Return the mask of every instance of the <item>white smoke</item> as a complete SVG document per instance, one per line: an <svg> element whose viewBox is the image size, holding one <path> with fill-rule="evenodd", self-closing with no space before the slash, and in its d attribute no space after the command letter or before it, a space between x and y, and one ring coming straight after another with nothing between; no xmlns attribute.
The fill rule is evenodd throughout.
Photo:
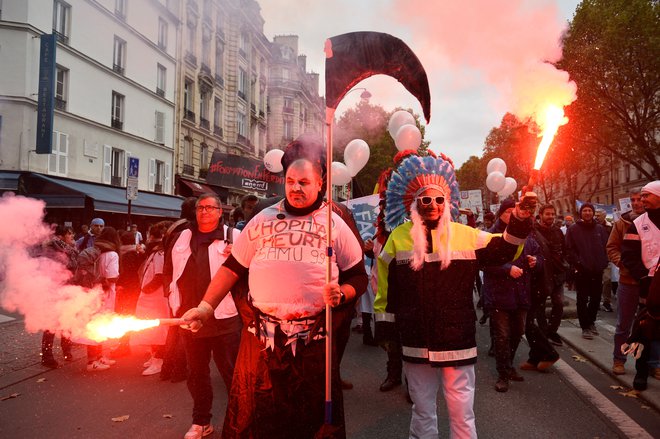
<svg viewBox="0 0 660 439"><path fill-rule="evenodd" d="M45 202L11 194L5 194L0 200L0 306L8 311L21 313L25 318L25 329L30 332L36 332L41 330L62 331L70 335L75 339L83 337L86 325L101 309L101 290L87 290L81 287L66 284L72 275L62 263L39 255L42 245L54 236L51 228L43 222Z"/></svg>

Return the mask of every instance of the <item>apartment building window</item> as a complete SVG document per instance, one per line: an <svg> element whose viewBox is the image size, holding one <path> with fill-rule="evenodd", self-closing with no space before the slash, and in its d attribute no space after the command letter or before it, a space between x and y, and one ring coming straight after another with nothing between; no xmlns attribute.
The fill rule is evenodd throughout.
<svg viewBox="0 0 660 439"><path fill-rule="evenodd" d="M158 47L164 50L167 49L167 41L168 27L168 23L164 19L159 17L158 28Z"/></svg>
<svg viewBox="0 0 660 439"><path fill-rule="evenodd" d="M59 110L66 111L67 107L68 81L68 76L69 70L60 66L56 66L56 76L55 99L55 107Z"/></svg>
<svg viewBox="0 0 660 439"><path fill-rule="evenodd" d="M249 35L245 32L241 32L240 36L239 37L239 55L245 59L247 59L247 55L249 52Z"/></svg>
<svg viewBox="0 0 660 439"><path fill-rule="evenodd" d="M155 111L155 142L160 143L164 143L165 116L165 112Z"/></svg>
<svg viewBox="0 0 660 439"><path fill-rule="evenodd" d="M209 149L207 144L203 143L202 143L200 147L200 169L208 169L208 151Z"/></svg>
<svg viewBox="0 0 660 439"><path fill-rule="evenodd" d="M222 113L223 115L222 106L222 101L216 98L214 104L214 132L216 135L223 136L222 123Z"/></svg>
<svg viewBox="0 0 660 439"><path fill-rule="evenodd" d="M113 63L113 70L119 74L123 75L125 71L126 55L126 42L122 39L116 36L114 38Z"/></svg>
<svg viewBox="0 0 660 439"><path fill-rule="evenodd" d="M111 122L111 127L118 129L123 129L124 103L124 96L118 93L113 91L112 94Z"/></svg>
<svg viewBox="0 0 660 439"><path fill-rule="evenodd" d="M625 182L630 182L631 178L631 171L630 166L631 165L627 164L625 165L624 166L624 172Z"/></svg>
<svg viewBox="0 0 660 439"><path fill-rule="evenodd" d="M58 39L61 43L67 44L69 38L70 26L71 6L62 0L54 0L53 5L54 5L53 14L53 23L52 28Z"/></svg>
<svg viewBox="0 0 660 439"><path fill-rule="evenodd" d="M219 78L218 83L224 76L224 43L218 39L216 41L215 66L215 70L216 78ZM222 85L224 84L219 84Z"/></svg>
<svg viewBox="0 0 660 439"><path fill-rule="evenodd" d="M200 92L200 106L199 110L200 118L200 126L204 128L209 129L210 128L209 124L208 115L209 109L208 111L209 101L209 92Z"/></svg>
<svg viewBox="0 0 660 439"><path fill-rule="evenodd" d="M246 114L241 111L240 110L237 114L237 123L238 135L244 137L242 138L247 138L247 118Z"/></svg>
<svg viewBox="0 0 660 439"><path fill-rule="evenodd" d="M210 66L211 58L211 43L212 45L211 30L207 26L203 26L202 35L202 56L201 60L202 64L208 68Z"/></svg>
<svg viewBox="0 0 660 439"><path fill-rule="evenodd" d="M189 175L193 175L194 171L193 162L193 147L192 140L188 135L184 139L184 156L183 173Z"/></svg>
<svg viewBox="0 0 660 439"><path fill-rule="evenodd" d="M285 119L283 122L283 134L284 140L292 140L293 138L293 122L294 121Z"/></svg>
<svg viewBox="0 0 660 439"><path fill-rule="evenodd" d="M193 109L193 102L194 84L191 79L186 79L184 85L184 118L189 120L194 121L195 115Z"/></svg>
<svg viewBox="0 0 660 439"><path fill-rule="evenodd" d="M166 88L166 79L167 69L163 66L161 64L157 64L157 85L156 92L159 96L164 97Z"/></svg>
<svg viewBox="0 0 660 439"><path fill-rule="evenodd" d="M154 159L149 159L149 171L148 186L149 190L153 191L157 193L161 193L165 192L164 189L167 180L166 171L166 165L164 162Z"/></svg>
<svg viewBox="0 0 660 439"><path fill-rule="evenodd" d="M110 184L113 186L122 186L124 181L125 168L126 164L125 157L125 153L122 149L112 148L111 163L111 180Z"/></svg>
<svg viewBox="0 0 660 439"><path fill-rule="evenodd" d="M619 184L619 170L618 168L613 171L613 176L614 184L617 185Z"/></svg>
<svg viewBox="0 0 660 439"><path fill-rule="evenodd" d="M293 98L291 97L284 97L283 100L283 113L288 114L292 114L294 113L294 109Z"/></svg>
<svg viewBox="0 0 660 439"><path fill-rule="evenodd" d="M241 67L239 67L239 73L238 92L238 96L243 99L246 100L246 95L248 88L248 81L249 81L247 72Z"/></svg>
<svg viewBox="0 0 660 439"><path fill-rule="evenodd" d="M188 43L187 50L189 55L194 57L195 49L196 30L196 25L194 24L189 23L187 27L187 37Z"/></svg>
<svg viewBox="0 0 660 439"><path fill-rule="evenodd" d="M121 19L125 19L126 17L126 6L127 0L115 0L115 15Z"/></svg>
<svg viewBox="0 0 660 439"><path fill-rule="evenodd" d="M286 81L290 79L290 74L288 69L286 68L282 68L282 79Z"/></svg>
<svg viewBox="0 0 660 439"><path fill-rule="evenodd" d="M62 132L53 131L53 145L52 152L49 156L48 169L48 174L53 175L66 176L68 171L68 134L60 133Z"/></svg>

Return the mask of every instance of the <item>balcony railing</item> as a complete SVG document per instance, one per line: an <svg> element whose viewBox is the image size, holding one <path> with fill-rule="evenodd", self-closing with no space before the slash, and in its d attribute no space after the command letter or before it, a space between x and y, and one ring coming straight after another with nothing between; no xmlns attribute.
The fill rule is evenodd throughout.
<svg viewBox="0 0 660 439"><path fill-rule="evenodd" d="M209 120L202 118L200 118L200 127L201 127L208 130L209 128L210 130L210 124Z"/></svg>
<svg viewBox="0 0 660 439"><path fill-rule="evenodd" d="M242 58L247 59L247 55L245 51L244 50L239 48L238 52L239 54Z"/></svg>
<svg viewBox="0 0 660 439"><path fill-rule="evenodd" d="M237 93L238 97L244 100L246 100L246 96L244 92L239 90Z"/></svg>
<svg viewBox="0 0 660 439"><path fill-rule="evenodd" d="M161 89L162 88L157 88L156 90L156 94L161 97L165 97L165 90Z"/></svg>
<svg viewBox="0 0 660 439"><path fill-rule="evenodd" d="M207 176L208 172L208 168L201 168L198 174L200 179L205 179Z"/></svg>
<svg viewBox="0 0 660 439"><path fill-rule="evenodd" d="M209 66L204 63L202 63L200 68L200 72L209 76L211 76L211 70Z"/></svg>
<svg viewBox="0 0 660 439"><path fill-rule="evenodd" d="M63 44L68 45L69 41L69 37L66 35L62 33L57 31L58 30L53 29L53 34L55 34L58 41L62 43Z"/></svg>
<svg viewBox="0 0 660 439"><path fill-rule="evenodd" d="M261 118L265 118L265 114L263 110L260 110L259 113L259 117Z"/></svg>
<svg viewBox="0 0 660 439"><path fill-rule="evenodd" d="M223 138L223 128L221 127L216 126L215 128L214 126L214 134L220 137L221 138Z"/></svg>
<svg viewBox="0 0 660 439"><path fill-rule="evenodd" d="M112 118L111 121L111 127L117 129L122 130L123 128L123 122L119 119L115 118Z"/></svg>
<svg viewBox="0 0 660 439"><path fill-rule="evenodd" d="M284 106L282 111L286 114L293 114L294 112L294 108L292 107L288 107Z"/></svg>
<svg viewBox="0 0 660 439"><path fill-rule="evenodd" d="M222 87L224 87L224 79L221 75L217 74L216 73L215 78L216 84Z"/></svg>
<svg viewBox="0 0 660 439"><path fill-rule="evenodd" d="M247 145L248 143L248 139L244 136L240 134L238 134L237 137L237 143L243 145Z"/></svg>
<svg viewBox="0 0 660 439"><path fill-rule="evenodd" d="M194 122L195 120L195 113L191 110L186 109L184 113L184 119L189 121Z"/></svg>
<svg viewBox="0 0 660 439"><path fill-rule="evenodd" d="M256 113L256 105L253 103L251 103L250 106L252 112L255 113Z"/></svg>
<svg viewBox="0 0 660 439"><path fill-rule="evenodd" d="M122 180L123 180L121 176L111 176L111 185L117 187L121 187L122 185Z"/></svg>
<svg viewBox="0 0 660 439"><path fill-rule="evenodd" d="M188 51L185 55L184 59L189 63L194 66L198 65L197 64L197 61L196 56L189 52Z"/></svg>
<svg viewBox="0 0 660 439"><path fill-rule="evenodd" d="M120 65L115 63L114 65L113 63L113 71L121 75L124 75L125 69L124 67Z"/></svg>
<svg viewBox="0 0 660 439"><path fill-rule="evenodd" d="M61 98L57 97L55 97L55 107L57 110L66 111L66 107L67 101Z"/></svg>
<svg viewBox="0 0 660 439"><path fill-rule="evenodd" d="M154 192L159 193L163 193L163 185L161 184L155 184L154 187Z"/></svg>
<svg viewBox="0 0 660 439"><path fill-rule="evenodd" d="M194 175L194 166L186 164L183 165L183 171L182 169L183 174L189 175L192 176Z"/></svg>

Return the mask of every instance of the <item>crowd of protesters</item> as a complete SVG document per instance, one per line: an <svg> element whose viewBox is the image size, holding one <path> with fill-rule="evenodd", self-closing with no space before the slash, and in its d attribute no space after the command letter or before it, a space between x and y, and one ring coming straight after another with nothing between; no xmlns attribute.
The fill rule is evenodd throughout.
<svg viewBox="0 0 660 439"><path fill-rule="evenodd" d="M162 380L176 382L186 380L192 397L192 425L184 438L200 438L213 433L211 418L213 392L208 368L213 358L230 396L223 437L238 437L247 431L259 438L268 430L256 420L266 415L277 426L312 437L314 431L322 426L321 363L324 328L319 306L337 307L336 353L340 362L353 315L356 310L364 345L384 347L388 354L387 376L379 391L387 392L406 382L406 396L412 404L411 438L437 433L436 394L443 386L453 435L476 438L473 407L476 352L473 290L479 293L478 307L483 307L482 325L490 319L491 349L497 375L494 390L506 393L511 383L525 381L513 362L523 334L529 345L528 358L517 367L523 371L546 372L559 358L564 287L575 288L579 326L586 341L600 335L596 325L597 313L617 311L612 373L625 374L626 353L637 350L643 353L636 363L635 389L646 390L648 376L660 379L658 359L658 282L653 280L658 264L660 181L630 192L632 209L612 223L590 203L582 203L575 222L571 216L558 217L553 205L523 206L512 199L503 200L496 213L487 212L480 224L468 210L468 225L458 229L449 219L458 215L452 190L455 179L448 158L398 157L395 163L416 170L414 183L399 179L388 186L389 175L381 179L381 206L376 235L363 242L354 229L353 219L336 212L349 227L339 233L347 254L338 253L339 278L319 290L323 301L310 300L309 309L292 310L285 295L273 293L273 282L261 278L268 255L241 235L241 230L263 231L263 221L296 221L299 216L322 216L324 166L314 157L289 157L286 186L293 188L284 201L265 202L250 194L234 209L225 225L221 201L211 193L183 201L181 220L156 222L147 228L144 241L136 225L120 231L106 225L102 218L95 218L76 236L72 227L55 226L53 238L43 245L42 253L63 263L71 273L70 283L103 290L103 310L145 318L184 317L188 325L155 328L123 337L108 351L102 343L60 337L64 361L73 360L72 344L87 345L87 372L102 372L139 347L145 355L142 376L159 375ZM283 400L279 390L296 383L303 383L302 397L319 401L319 411L294 419L285 410L300 411ZM308 350L315 377L305 375L274 378L272 353L283 368L298 363ZM56 332L43 331L42 365L52 368L59 367L52 350ZM340 391L353 387L339 377L339 364L332 374L333 398L341 402ZM268 389L250 381L252 367L278 386ZM334 436L344 437L342 403L337 406ZM433 294L440 284L451 300L445 304ZM419 338L420 313L429 313L423 333L431 335ZM264 395L282 405L281 410L260 402ZM259 396L252 406L244 406L247 391ZM265 348L267 364L252 363ZM440 170L424 180L424 172L431 165ZM363 281L365 265L369 283ZM388 211L386 199L395 206ZM527 218L536 212L536 221Z"/></svg>

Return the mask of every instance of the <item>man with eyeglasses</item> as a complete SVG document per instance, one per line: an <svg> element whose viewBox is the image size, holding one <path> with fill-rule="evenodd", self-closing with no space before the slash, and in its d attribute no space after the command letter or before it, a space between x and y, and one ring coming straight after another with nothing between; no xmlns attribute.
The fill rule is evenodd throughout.
<svg viewBox="0 0 660 439"><path fill-rule="evenodd" d="M430 156L410 156L399 164L388 183L386 196L385 223L392 231L378 259L378 291L374 306L377 341L383 344L400 337L405 372L413 405L409 437L438 437L437 412L437 392L442 385L452 437L477 438L473 406L475 386L474 364L477 359L475 314L473 299L474 278L480 265L501 264L512 258L532 227L531 217L537 199L531 194L514 207L510 222L501 237L456 222L459 217L460 194L453 167L449 160Z"/></svg>
<svg viewBox="0 0 660 439"><path fill-rule="evenodd" d="M232 239L239 235L237 229L232 229L233 237L227 237L228 227L222 223L222 209L220 199L214 194L203 194L197 200L195 209L196 213L195 221L190 223L189 227L181 232L171 249L171 277L169 301L173 314L179 317L199 303L213 277L229 255ZM228 295L211 312L209 318L202 329L196 332L184 331L183 336L189 372L187 380L187 384L193 400L192 425L184 439L196 439L212 434L211 414L213 395L209 365L212 357L227 389L231 388L233 373L240 340L242 324L232 297Z"/></svg>
<svg viewBox="0 0 660 439"><path fill-rule="evenodd" d="M331 279L326 284L328 207L323 200L326 170L325 149L319 140L305 137L297 139L286 150L282 160L285 173L285 199L263 209L249 221L233 246L231 255L213 279L203 299L197 307L184 315L193 330L205 327L210 310L242 277L247 276L249 284L249 307L244 314L243 297L239 301L239 308L246 322L222 434L224 438L314 437L320 429L332 431L332 438L345 438L343 400L337 357L338 337L333 337L332 400L332 425L324 425L325 353L325 307L339 308L364 293L367 283L361 244L343 219L332 211L332 232Z"/></svg>

